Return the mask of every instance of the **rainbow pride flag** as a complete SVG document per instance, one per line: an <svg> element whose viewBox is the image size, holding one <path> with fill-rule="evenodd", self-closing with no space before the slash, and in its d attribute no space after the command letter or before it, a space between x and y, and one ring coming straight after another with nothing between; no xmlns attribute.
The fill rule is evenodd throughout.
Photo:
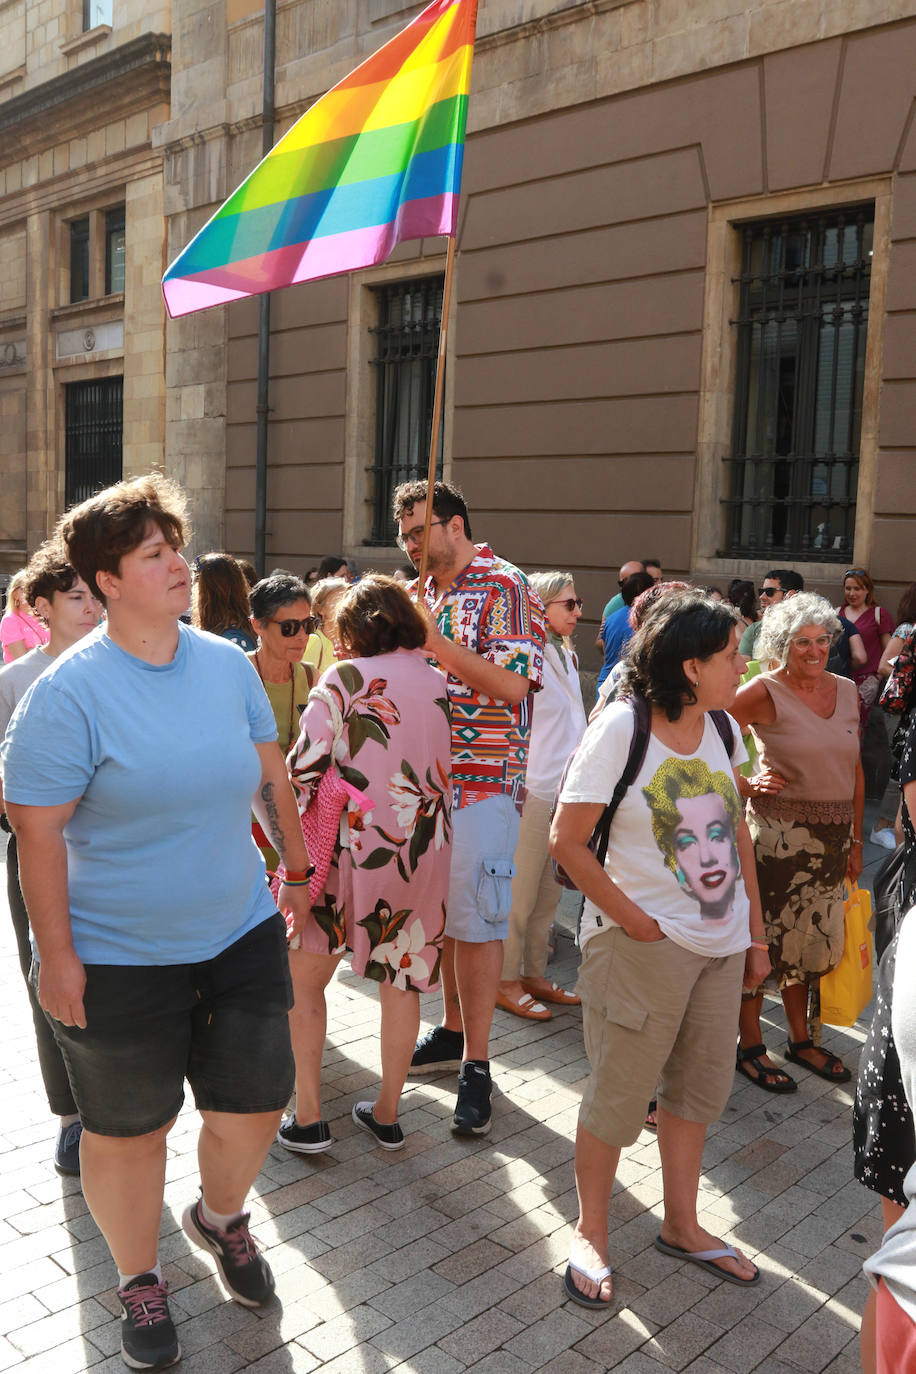
<svg viewBox="0 0 916 1374"><path fill-rule="evenodd" d="M166 306L172 318L236 299L381 263L401 239L455 234L478 0L435 0L403 30L321 98L292 127L166 270L162 285Z"/></svg>

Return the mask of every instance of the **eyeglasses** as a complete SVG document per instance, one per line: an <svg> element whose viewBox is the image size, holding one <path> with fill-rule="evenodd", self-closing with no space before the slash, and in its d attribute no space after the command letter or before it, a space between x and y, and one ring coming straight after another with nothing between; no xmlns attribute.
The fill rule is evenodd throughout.
<svg viewBox="0 0 916 1374"><path fill-rule="evenodd" d="M423 538L425 525L419 525L403 534L399 533L396 539L397 546L405 552L410 544L419 544ZM430 526L447 524L448 520L434 520L430 522Z"/></svg>
<svg viewBox="0 0 916 1374"><path fill-rule="evenodd" d="M842 579L845 580L850 577L854 577L859 578L868 576L867 572L863 569L859 568L852 568L845 571Z"/></svg>
<svg viewBox="0 0 916 1374"><path fill-rule="evenodd" d="M758 590L759 597L764 597L771 598L776 596L783 592L783 588L779 586L775 587L771 587L761 586Z"/></svg>
<svg viewBox="0 0 916 1374"><path fill-rule="evenodd" d="M267 623L279 625L282 638L291 638L295 636L301 631L307 634L313 634L319 622L316 616L309 616L303 619L280 619L268 618Z"/></svg>
<svg viewBox="0 0 916 1374"><path fill-rule="evenodd" d="M572 613L574 609L581 609L583 605L583 601L581 597L571 598L555 599L545 604L548 605L559 604L563 606L568 613Z"/></svg>

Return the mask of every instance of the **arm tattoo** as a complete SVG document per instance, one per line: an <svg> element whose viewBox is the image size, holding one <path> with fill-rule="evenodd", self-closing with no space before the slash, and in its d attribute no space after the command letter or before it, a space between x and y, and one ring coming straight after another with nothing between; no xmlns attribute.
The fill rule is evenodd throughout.
<svg viewBox="0 0 916 1374"><path fill-rule="evenodd" d="M274 795L274 784L268 781L261 787L261 796L265 809L268 833L274 848L282 859L285 853L286 843L285 834L280 824L279 814Z"/></svg>

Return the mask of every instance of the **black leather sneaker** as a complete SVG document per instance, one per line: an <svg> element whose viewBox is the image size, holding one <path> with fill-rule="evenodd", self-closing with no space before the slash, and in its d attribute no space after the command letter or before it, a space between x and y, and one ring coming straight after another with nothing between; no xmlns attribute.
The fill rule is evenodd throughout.
<svg viewBox="0 0 916 1374"><path fill-rule="evenodd" d="M449 1030L442 1026L436 1026L417 1042L408 1073L414 1075L455 1070L461 1067L464 1042L463 1033Z"/></svg>
<svg viewBox="0 0 916 1374"><path fill-rule="evenodd" d="M451 1129L457 1134L478 1136L488 1134L491 1124L491 1098L492 1083L488 1064L478 1061L465 1061L459 1074L457 1102Z"/></svg>

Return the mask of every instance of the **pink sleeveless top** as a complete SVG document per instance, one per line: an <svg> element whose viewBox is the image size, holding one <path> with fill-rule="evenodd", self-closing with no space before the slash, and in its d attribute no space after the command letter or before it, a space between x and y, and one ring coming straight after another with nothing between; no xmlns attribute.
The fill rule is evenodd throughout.
<svg viewBox="0 0 916 1374"><path fill-rule="evenodd" d="M777 713L775 723L751 727L758 744L761 767L774 769L786 779L786 787L774 799L754 798L756 810L770 810L769 805L759 806L757 801L852 803L859 750L859 723L858 694L853 681L836 677L837 694L833 715L825 719L806 706L797 694L771 673L760 674Z"/></svg>

